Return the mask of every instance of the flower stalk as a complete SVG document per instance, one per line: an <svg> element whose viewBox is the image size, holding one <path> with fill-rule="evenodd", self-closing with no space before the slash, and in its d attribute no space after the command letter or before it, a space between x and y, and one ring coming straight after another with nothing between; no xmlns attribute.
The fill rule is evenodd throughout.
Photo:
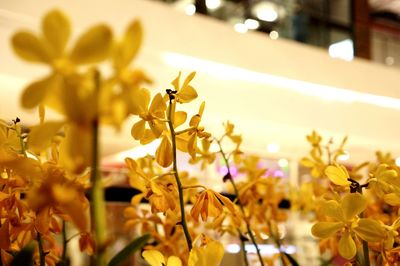
<svg viewBox="0 0 400 266"><path fill-rule="evenodd" d="M227 168L227 174L226 176L230 182L234 190L235 195L237 199L237 202L243 215L247 230L252 243L255 247L259 261L260 261L260 265L264 266L264 262L263 262L259 247L256 241L253 233L251 229L249 221L247 219L243 205L241 204L239 192L230 172L230 165L227 157L225 153L222 148L221 141L217 139L216 140L219 147L220 151L219 151L222 156L224 161ZM245 254L245 258L246 256L246 251L244 250ZM243 239L240 240L243 241Z"/></svg>
<svg viewBox="0 0 400 266"><path fill-rule="evenodd" d="M180 209L181 216L181 220L180 224L182 225L187 244L189 251L192 249L192 241L188 228L186 221L184 205L183 192L183 187L179 177L177 163L177 156L176 135L172 121L172 101L174 96L170 94L169 93L170 98L169 102L168 117L168 124L171 135L172 146L173 156L173 170L178 189Z"/></svg>
<svg viewBox="0 0 400 266"><path fill-rule="evenodd" d="M104 198L104 190L101 177L99 174L98 166L99 162L99 117L98 110L96 110L96 115L92 122L92 130L93 134L92 147L92 160L90 178L92 186L91 191L91 208L92 226L92 230L94 230L94 236L96 245L95 258L95 266L102 266L106 265L106 260L105 245L107 236L106 229L106 221L105 210L106 208ZM100 76L98 72L96 72L95 77L95 81L96 91L98 92L100 88ZM98 103L96 100L96 104L95 108L98 109L97 105Z"/></svg>
<svg viewBox="0 0 400 266"><path fill-rule="evenodd" d="M43 246L42 237L41 239L41 235L38 231L37 233L37 238L39 253L39 265L41 266L45 266L45 254Z"/></svg>

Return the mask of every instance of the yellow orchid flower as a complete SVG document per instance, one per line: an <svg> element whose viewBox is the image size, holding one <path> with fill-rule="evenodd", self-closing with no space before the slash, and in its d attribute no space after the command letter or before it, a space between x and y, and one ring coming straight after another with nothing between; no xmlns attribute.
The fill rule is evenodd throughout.
<svg viewBox="0 0 400 266"><path fill-rule="evenodd" d="M321 140L322 142L322 138L314 129L311 134L306 136L307 141L314 147L319 147Z"/></svg>
<svg viewBox="0 0 400 266"><path fill-rule="evenodd" d="M157 250L146 250L141 253L143 257L150 266L182 266L182 262L179 257L173 256L168 257L166 261L163 254Z"/></svg>
<svg viewBox="0 0 400 266"><path fill-rule="evenodd" d="M176 92L174 95L177 102L182 103L188 103L195 99L198 96L196 90L189 84L195 76L196 72L193 72L188 75L181 86L180 87L180 82L181 72L179 72L178 76L171 82Z"/></svg>
<svg viewBox="0 0 400 266"><path fill-rule="evenodd" d="M367 242L380 242L385 235L385 231L379 222L369 218L359 218L359 214L365 210L367 206L367 202L366 197L358 193L352 193L344 196L340 203L334 200L330 200L323 203L322 208L322 212L327 216L333 219L334 221L317 222L312 228L312 234L317 237L322 238L327 238L332 236L339 232L341 232L338 248L340 255L347 259L353 258L356 254L356 243L354 239L354 234Z"/></svg>
<svg viewBox="0 0 400 266"><path fill-rule="evenodd" d="M191 158L188 163L195 164L199 162L202 161L201 168L203 171L206 167L206 166L214 162L216 155L214 152L210 152L210 148L212 141L206 139L202 139L201 143L202 145L202 149L200 149L198 148L196 153L199 155L195 158Z"/></svg>
<svg viewBox="0 0 400 266"><path fill-rule="evenodd" d="M195 221L198 221L200 215L203 221L206 221L208 217L212 217L217 218L223 211L223 206L227 207L231 213L235 213L234 204L226 197L217 192L213 191L209 189L206 189L199 193L196 199L190 212L191 215Z"/></svg>
<svg viewBox="0 0 400 266"><path fill-rule="evenodd" d="M194 246L189 255L188 266L215 266L219 265L223 257L224 253L224 249L223 245L219 242L211 239L202 234L193 242L196 243L201 237L201 242L200 246Z"/></svg>
<svg viewBox="0 0 400 266"><path fill-rule="evenodd" d="M167 107L164 100L160 93L156 94L153 99L149 107L150 97L150 92L146 89L140 89L135 92L135 100L134 98L136 109L134 114L138 114L141 120L137 122L132 126L131 134L135 140L140 140L141 144L146 144L151 142L155 139L160 137L162 133L166 128L165 123L165 112ZM149 125L150 129L146 129L146 123Z"/></svg>
<svg viewBox="0 0 400 266"><path fill-rule="evenodd" d="M182 134L178 135L177 137L178 147L183 147L184 151L187 151L194 160L196 158L197 146L197 139L200 138L206 139L212 136L211 135L211 134L205 131L204 132L204 127L200 126L201 119L204 111L205 103L204 101L200 106L199 111L197 114L192 117L189 123L190 128Z"/></svg>
<svg viewBox="0 0 400 266"><path fill-rule="evenodd" d="M330 165L324 170L325 174L329 179L332 182L337 185L342 186L348 186L352 183L348 180L349 176L349 175L345 167L341 165Z"/></svg>
<svg viewBox="0 0 400 266"><path fill-rule="evenodd" d="M175 186L170 184L174 184L172 176L168 174L161 177L159 176L152 176L144 172L140 165L136 163L136 161L130 158L126 158L125 161L130 173L129 178L130 185L135 188L142 192L132 198L131 203L135 205L139 204L143 197L150 201L151 208L153 212L161 212L165 213L169 209L173 210L176 208L177 192Z"/></svg>
<svg viewBox="0 0 400 266"><path fill-rule="evenodd" d="M79 37L76 43L69 52L64 51L71 34L70 23L67 17L60 10L53 10L46 14L42 21L42 34L38 36L30 32L24 31L17 32L12 38L12 46L16 54L23 59L30 62L46 64L50 66L52 73L48 76L40 80L29 85L24 91L22 97L22 105L26 108L32 108L45 101L58 110L57 94L64 89L64 77L73 77L76 72L76 66L101 62L108 57L112 44L112 32L106 25L98 25L91 28Z"/></svg>

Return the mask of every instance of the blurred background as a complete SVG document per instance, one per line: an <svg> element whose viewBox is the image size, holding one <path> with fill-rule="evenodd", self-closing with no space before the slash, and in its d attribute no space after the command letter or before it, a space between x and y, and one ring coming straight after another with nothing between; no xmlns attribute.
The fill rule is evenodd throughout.
<svg viewBox="0 0 400 266"><path fill-rule="evenodd" d="M20 28L38 30L41 16L51 8L61 8L71 17L75 37L91 24L104 22L112 26L117 34L121 34L128 22L137 17L142 21L145 32L144 42L139 56L134 64L147 72L154 82L150 89L155 93L171 87L170 83L181 69L185 75L193 71L198 71L193 83L200 97L187 112L194 115L202 100L207 101L202 121L206 129L217 136L223 132L222 123L228 120L236 125L236 129L244 138L243 151L256 154L262 158L260 167L266 167L272 176L282 177L287 186L297 186L309 178L306 170L299 165L299 160L310 151L305 136L315 129L327 140L333 138L338 145L344 136L349 135L346 153L341 159L348 166L374 158L376 150L382 150L400 157L400 90L400 1L396 0L200 0L157 1L145 0L84 1L48 0L29 1L25 0L2 1L0 3L0 95L3 99L0 108L1 118L8 121L18 116L26 126L38 123L37 113L19 108L19 96L25 84L46 74L48 70L39 66L25 64L13 55L8 41L13 33ZM141 147L130 135L132 119L118 132L102 127L102 173L113 180L113 186L107 190L111 226L114 233L121 236L121 245L130 238L122 231L123 220L121 214L134 192L128 188L123 159L127 157L137 158L155 152L157 142ZM295 213L282 227L288 253L295 253L301 265L320 265L318 246L310 234L307 218ZM187 158L180 156L179 166L197 176L207 185L219 191L224 191L221 175L226 172L219 158L214 166L203 170L187 163ZM239 247L237 242L227 239L225 265L239 265ZM277 253L276 249L267 242L261 249L265 257ZM48 113L48 119L57 119L56 114Z"/></svg>

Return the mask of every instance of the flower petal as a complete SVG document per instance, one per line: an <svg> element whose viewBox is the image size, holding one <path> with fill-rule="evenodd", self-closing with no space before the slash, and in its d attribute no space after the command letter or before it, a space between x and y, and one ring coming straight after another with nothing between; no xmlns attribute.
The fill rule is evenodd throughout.
<svg viewBox="0 0 400 266"><path fill-rule="evenodd" d="M130 107L130 111L135 115L140 115L147 112L148 107L150 100L150 93L147 89L141 88L143 89L139 89L132 91L132 95L131 98L132 104Z"/></svg>
<svg viewBox="0 0 400 266"><path fill-rule="evenodd" d="M71 52L70 57L71 61L77 64L86 64L97 63L107 58L109 54L112 44L112 33L108 26L103 25L99 25L91 28L80 37Z"/></svg>
<svg viewBox="0 0 400 266"><path fill-rule="evenodd" d="M352 259L356 254L356 245L353 239L348 231L345 231L342 236L339 242L338 248L339 254L343 257L347 259Z"/></svg>
<svg viewBox="0 0 400 266"><path fill-rule="evenodd" d="M54 137L64 124L63 120L62 122L49 121L35 127L31 128L31 132L29 133L28 140L27 145L28 143L28 148L35 153L39 153L51 145L51 141L53 137Z"/></svg>
<svg viewBox="0 0 400 266"><path fill-rule="evenodd" d="M133 59L136 55L139 49L142 42L142 38L143 32L141 24L139 21L135 20L128 27L123 38L122 42L118 45L114 55L114 67L121 69L122 68L128 66Z"/></svg>
<svg viewBox="0 0 400 266"><path fill-rule="evenodd" d="M137 122L132 126L131 133L132 137L136 140L140 140L144 134L145 130L145 121L143 120L141 120Z"/></svg>
<svg viewBox="0 0 400 266"><path fill-rule="evenodd" d="M146 251L142 252L142 255L146 262L150 264L150 266L161 266L165 265L165 261L164 257L161 252L160 252L156 250L144 250Z"/></svg>
<svg viewBox="0 0 400 266"><path fill-rule="evenodd" d="M182 266L182 262L179 257L174 256L170 256L167 261L167 265L165 266Z"/></svg>
<svg viewBox="0 0 400 266"><path fill-rule="evenodd" d="M344 217L347 221L352 219L366 209L367 205L367 201L365 197L362 195L358 193L352 193L344 196L341 203L341 207L343 211Z"/></svg>
<svg viewBox="0 0 400 266"><path fill-rule="evenodd" d="M321 238L327 238L333 235L345 225L341 222L316 222L318 223L314 224L311 230L312 234L316 237Z"/></svg>
<svg viewBox="0 0 400 266"><path fill-rule="evenodd" d="M186 121L187 117L187 113L183 111L178 111L176 112L175 113L173 122L174 124L174 128L178 127L184 123Z"/></svg>
<svg viewBox="0 0 400 266"><path fill-rule="evenodd" d="M12 46L15 53L23 59L30 62L49 63L50 61L50 56L48 51L44 43L36 36L29 32L22 31L15 34L12 38Z"/></svg>
<svg viewBox="0 0 400 266"><path fill-rule="evenodd" d="M377 242L382 240L385 236L385 231L381 224L377 221L369 218L363 218L359 220L358 225L357 227L353 228L353 230L359 237L368 242Z"/></svg>
<svg viewBox="0 0 400 266"><path fill-rule="evenodd" d="M400 204L400 196L398 194L394 193L388 193L383 196L384 201L388 204L392 206L399 206Z"/></svg>
<svg viewBox="0 0 400 266"><path fill-rule="evenodd" d="M330 165L325 169L325 173L328 178L335 184L341 186L348 186L350 183L351 182L347 180L349 177L349 175L345 167L340 165L341 166L335 165Z"/></svg>
<svg viewBox="0 0 400 266"><path fill-rule="evenodd" d="M32 83L27 87L23 91L21 99L21 103L24 108L33 108L35 107L44 101L49 90L52 79L53 78L49 77Z"/></svg>
<svg viewBox="0 0 400 266"><path fill-rule="evenodd" d="M55 52L56 56L60 56L62 54L65 47L70 36L71 30L69 21L67 17L60 10L54 10L48 13L47 13L42 22L42 30L46 39L51 45Z"/></svg>
<svg viewBox="0 0 400 266"><path fill-rule="evenodd" d="M161 166L163 167L167 167L171 165L173 157L172 154L172 146L170 141L169 141L168 137L164 135L160 144L156 151L155 155L157 163Z"/></svg>

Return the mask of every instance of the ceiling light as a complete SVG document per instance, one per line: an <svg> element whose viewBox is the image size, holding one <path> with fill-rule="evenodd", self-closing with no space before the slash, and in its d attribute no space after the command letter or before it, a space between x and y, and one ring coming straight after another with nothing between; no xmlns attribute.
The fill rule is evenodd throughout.
<svg viewBox="0 0 400 266"><path fill-rule="evenodd" d="M189 4L187 5L186 5L185 9L185 13L190 16L194 15L196 11L196 8L194 4Z"/></svg>
<svg viewBox="0 0 400 266"><path fill-rule="evenodd" d="M254 30L258 28L259 28L260 24L259 21L258 21L254 19L246 19L244 23L248 29Z"/></svg>
<svg viewBox="0 0 400 266"><path fill-rule="evenodd" d="M279 33L276 31L271 31L269 35L271 39L275 40L279 38Z"/></svg>
<svg viewBox="0 0 400 266"><path fill-rule="evenodd" d="M337 58L349 61L353 60L354 56L354 54L353 41L350 39L346 39L341 41L334 43L330 45L328 50L329 54L332 58Z"/></svg>
<svg viewBox="0 0 400 266"><path fill-rule="evenodd" d="M215 10L219 8L221 5L221 0L206 0L206 7L211 10Z"/></svg>
<svg viewBox="0 0 400 266"><path fill-rule="evenodd" d="M168 52L164 56L165 62L170 66L181 69L182 68L206 73L217 78L234 80L243 81L272 86L277 89L282 89L324 99L328 98L333 101L348 103L357 102L382 107L400 110L400 99L396 98L368 93L359 92L348 89L320 84L283 77L266 73L253 71L247 69L229 65L213 61L198 58L181 54Z"/></svg>
<svg viewBox="0 0 400 266"><path fill-rule="evenodd" d="M234 26L235 31L239 32L240 33L246 33L248 30L247 26L245 24L241 23L236 23Z"/></svg>
<svg viewBox="0 0 400 266"><path fill-rule="evenodd" d="M280 150L280 146L276 143L271 143L267 145L267 151L271 153L276 153Z"/></svg>
<svg viewBox="0 0 400 266"><path fill-rule="evenodd" d="M277 20L279 15L278 12L276 4L269 2L259 2L258 4L254 5L252 9L252 13L259 19L268 22L273 22Z"/></svg>

